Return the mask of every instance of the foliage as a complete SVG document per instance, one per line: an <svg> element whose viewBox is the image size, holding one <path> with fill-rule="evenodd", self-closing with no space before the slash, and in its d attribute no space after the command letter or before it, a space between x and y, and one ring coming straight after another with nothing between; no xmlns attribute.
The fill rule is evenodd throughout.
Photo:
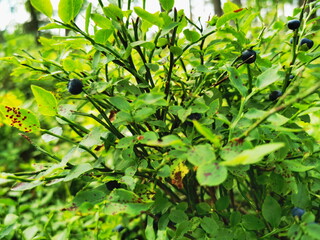
<svg viewBox="0 0 320 240"><path fill-rule="evenodd" d="M240 9L229 1L224 6L224 16L211 18L206 27L193 22L185 16L184 11L173 8L175 1L160 1L163 11L152 14L139 5L132 8L130 0L125 11L120 3L105 5L100 0L97 10L90 4L86 7L84 28L79 27L74 20L83 6L83 0L61 0L58 9L59 20L52 18L52 6L41 1L32 1L34 7L52 19L51 23L42 27L42 31L60 28L68 30L69 35L38 39L43 46L38 53L19 54L12 63L16 64L14 75L27 76L40 83L30 86L38 109L2 104L0 110L5 121L21 131L20 135L43 155L36 164L25 166L22 172L1 172L2 195L1 204L5 206L0 212L4 219L0 229L0 238L41 239L276 239L283 237L294 239L319 239L319 215L320 167L317 161L319 154L319 87L317 68L319 56L316 31L319 27L311 17L318 8L317 1L294 10L293 17L282 21L277 19L268 27L261 26L261 16L251 9ZM82 79L83 92L75 95L69 94L67 86L70 79ZM312 38L316 44L310 49L302 48L297 40L305 37ZM294 18L300 20L301 26L293 31L288 29L285 22ZM255 61L243 61L242 52L255 50ZM281 89L282 95L274 101L269 100L269 93ZM305 211L302 215L293 217L291 212L295 207Z"/></svg>

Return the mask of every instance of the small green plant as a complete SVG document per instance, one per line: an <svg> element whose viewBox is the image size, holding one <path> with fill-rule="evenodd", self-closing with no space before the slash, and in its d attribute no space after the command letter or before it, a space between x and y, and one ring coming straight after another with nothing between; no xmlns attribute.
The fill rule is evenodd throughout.
<svg viewBox="0 0 320 240"><path fill-rule="evenodd" d="M294 10L293 18L299 18L300 24L287 24L279 19L271 23L270 28L261 28L262 15L250 9L241 8L229 1L224 4L224 16L211 18L206 27L186 17L184 11L174 8L174 0L160 1L162 12L150 13L142 6L132 6L133 2L106 5L100 0L95 8L91 3L84 7L82 0L60 0L57 20L53 17L51 1L31 1L34 7L50 18L51 22L39 30L66 29L69 35L38 39L43 46L39 53L15 55L16 75L28 73L40 83L30 85L37 107L18 107L2 104L0 110L6 123L20 130L21 136L41 154L41 160L19 172L1 172L2 184L8 187L6 194L21 194L21 203L23 194L34 194L34 198L48 191L51 195L48 210L42 209L43 218L39 218L34 227L7 220L0 230L0 236L22 237L84 239L277 239L283 238L300 239L319 239L319 201L320 181L319 148L320 134L316 130L320 99L318 93L320 85L314 70L320 55L316 47L303 52L297 41L289 44L290 38L297 40L302 36L314 34L316 43L317 34L313 29L311 16L318 8L317 2L304 3L303 7ZM74 20L81 10L86 21L81 28ZM51 90L39 84L52 81ZM306 212L302 215L300 210L291 210L297 205Z"/></svg>

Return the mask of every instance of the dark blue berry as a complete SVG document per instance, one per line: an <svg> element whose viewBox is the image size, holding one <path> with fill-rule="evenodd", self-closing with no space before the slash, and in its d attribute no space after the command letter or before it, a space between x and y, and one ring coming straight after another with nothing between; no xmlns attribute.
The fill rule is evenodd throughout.
<svg viewBox="0 0 320 240"><path fill-rule="evenodd" d="M74 95L80 94L82 92L83 88L83 84L81 80L77 79L71 79L68 83L68 89L69 93L70 93Z"/></svg>
<svg viewBox="0 0 320 240"><path fill-rule="evenodd" d="M287 25L289 29L294 30L298 29L300 26L300 21L296 19L294 20L292 20L288 21Z"/></svg>
<svg viewBox="0 0 320 240"><path fill-rule="evenodd" d="M305 44L307 45L308 49L311 49L314 44L315 43L311 40L306 38L305 38L301 39L300 46L301 44L301 46Z"/></svg>
<svg viewBox="0 0 320 240"><path fill-rule="evenodd" d="M242 52L241 58L243 62L249 64L255 62L256 58L256 52L254 50L250 49L247 50L243 51L245 52Z"/></svg>
<svg viewBox="0 0 320 240"><path fill-rule="evenodd" d="M298 218L302 218L301 217L305 212L306 211L302 209L297 207L294 207L291 212L293 217L297 216Z"/></svg>
<svg viewBox="0 0 320 240"><path fill-rule="evenodd" d="M107 189L111 191L114 189L122 187L121 186L121 185L118 181L114 180L112 180L106 183L106 185Z"/></svg>
<svg viewBox="0 0 320 240"><path fill-rule="evenodd" d="M272 91L269 95L269 99L270 101L274 101L280 97L281 95L282 97L282 92L278 90L274 90L276 91Z"/></svg>
<svg viewBox="0 0 320 240"><path fill-rule="evenodd" d="M124 228L121 224L117 225L113 230L113 231L120 232L125 229Z"/></svg>
<svg viewBox="0 0 320 240"><path fill-rule="evenodd" d="M199 113L193 113L189 115L188 118L188 119L193 120L197 120L201 119L202 115Z"/></svg>

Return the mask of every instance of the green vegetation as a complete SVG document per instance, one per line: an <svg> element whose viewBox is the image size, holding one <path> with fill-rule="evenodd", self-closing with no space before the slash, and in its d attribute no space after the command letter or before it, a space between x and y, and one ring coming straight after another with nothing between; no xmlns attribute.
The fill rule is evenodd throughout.
<svg viewBox="0 0 320 240"><path fill-rule="evenodd" d="M80 0L60 0L57 18L53 16L51 1L32 0L31 4L51 21L38 31L47 33L54 29L66 30L66 36L38 37L39 46L31 47L25 40L21 46L10 45L14 52L8 52L2 59L8 68L7 76L11 86L0 93L6 98L0 103L4 147L0 177L0 239L180 239L320 239L319 211L320 173L319 155L320 127L319 67L318 34L319 25L313 15L320 8L319 1L305 2L301 8L294 9L292 16L287 18L275 18L268 24L261 13L249 8L242 8L229 1L224 4L222 17L213 16L206 24L191 21L183 11L175 8L173 0L160 1L162 12L151 13L131 2L106 3L99 1L97 8ZM80 13L85 19L84 27L77 25L75 19Z"/></svg>

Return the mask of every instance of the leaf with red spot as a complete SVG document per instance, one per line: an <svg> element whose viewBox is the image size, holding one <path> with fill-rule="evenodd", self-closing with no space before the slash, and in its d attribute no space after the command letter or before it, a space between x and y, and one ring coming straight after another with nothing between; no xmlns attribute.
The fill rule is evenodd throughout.
<svg viewBox="0 0 320 240"><path fill-rule="evenodd" d="M35 114L30 111L30 110L17 107L12 107L4 105L0 105L0 111L5 119L5 123L13 127L15 127L24 132L33 132L39 130L40 126L39 120L38 119Z"/></svg>
<svg viewBox="0 0 320 240"><path fill-rule="evenodd" d="M197 170L197 176L196 174L197 179L200 184L201 185L212 186L216 186L222 183L226 180L228 172L226 167L222 166L217 163L210 162L212 163L209 163L201 164Z"/></svg>

